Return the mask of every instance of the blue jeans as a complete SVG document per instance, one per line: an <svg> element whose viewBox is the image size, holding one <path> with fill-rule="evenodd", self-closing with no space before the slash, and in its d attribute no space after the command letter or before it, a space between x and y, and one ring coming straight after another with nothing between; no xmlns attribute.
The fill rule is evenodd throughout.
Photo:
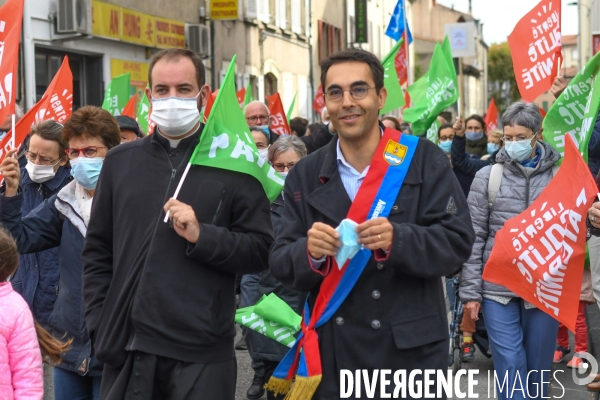
<svg viewBox="0 0 600 400"><path fill-rule="evenodd" d="M497 398L501 400L507 399L520 400L547 398L548 388L553 361L553 357L558 329L558 322L540 309L525 309L523 300L519 298L512 299L507 305L484 298L482 303L486 326L490 342L495 372L497 379L496 384ZM519 373L520 382L516 379Z"/></svg>
<svg viewBox="0 0 600 400"><path fill-rule="evenodd" d="M88 376L82 376L75 372L72 372L55 366L54 371L54 386L55 400L99 400L101 379L101 376L92 377Z"/></svg>

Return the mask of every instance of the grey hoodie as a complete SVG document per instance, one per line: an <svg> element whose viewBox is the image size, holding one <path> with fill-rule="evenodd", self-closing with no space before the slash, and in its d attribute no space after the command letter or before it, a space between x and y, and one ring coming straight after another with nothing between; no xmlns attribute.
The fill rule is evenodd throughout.
<svg viewBox="0 0 600 400"><path fill-rule="evenodd" d="M553 177L552 166L560 158L560 154L549 145L541 141L537 141L536 146L541 149L541 157L536 168L527 168L510 158L503 147L496 155L496 163L504 163L504 168L501 184L491 211L488 202L488 186L492 165L485 167L477 172L467 199L473 226L476 236L471 255L469 259L462 269L459 294L463 303L471 301L481 302L483 295L490 296L519 297L502 286L482 280L483 269L491 253L495 236L507 220L523 212L542 192Z"/></svg>

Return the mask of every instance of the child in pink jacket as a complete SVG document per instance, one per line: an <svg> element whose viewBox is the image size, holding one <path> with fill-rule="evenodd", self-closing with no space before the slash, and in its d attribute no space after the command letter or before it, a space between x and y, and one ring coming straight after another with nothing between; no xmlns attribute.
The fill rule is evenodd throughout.
<svg viewBox="0 0 600 400"><path fill-rule="evenodd" d="M42 357L31 311L23 298L17 293L13 291L11 283L5 281L15 272L18 265L18 254L15 242L6 232L0 229L0 400L41 400L43 396L43 378Z"/></svg>

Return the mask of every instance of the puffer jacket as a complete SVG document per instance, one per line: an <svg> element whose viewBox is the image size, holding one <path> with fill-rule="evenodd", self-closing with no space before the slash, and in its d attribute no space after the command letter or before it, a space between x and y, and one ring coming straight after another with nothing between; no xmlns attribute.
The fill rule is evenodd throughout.
<svg viewBox="0 0 600 400"><path fill-rule="evenodd" d="M504 163L503 174L499 190L491 210L488 203L488 185L492 166L488 166L478 171L475 177L467 200L476 237L470 258L463 266L459 291L460 297L463 303L471 301L481 302L483 294L510 297L519 297L502 286L482 280L483 269L492 251L495 236L507 220L525 211L533 201L537 199L553 177L552 166L560 158L560 154L550 146L539 140L536 145L541 151L541 157L536 169L526 168L519 163L511 160L504 148L496 154L496 163Z"/></svg>
<svg viewBox="0 0 600 400"><path fill-rule="evenodd" d="M7 400L41 400L43 396L43 378L42 359L31 312L27 304L19 294L14 292L9 282L0 283L0 399Z"/></svg>
<svg viewBox="0 0 600 400"><path fill-rule="evenodd" d="M48 330L48 320L53 310L54 304L58 296L59 284L59 249L55 247L44 251L28 254L21 254L19 260L19 266L12 280L13 289L23 296L33 313L35 320ZM47 199L58 193L62 188L72 180L69 167L60 167L54 177L48 181L40 184L32 181L26 169L21 168L21 188L23 196L22 209L22 214L26 215ZM0 191L4 193L4 187Z"/></svg>

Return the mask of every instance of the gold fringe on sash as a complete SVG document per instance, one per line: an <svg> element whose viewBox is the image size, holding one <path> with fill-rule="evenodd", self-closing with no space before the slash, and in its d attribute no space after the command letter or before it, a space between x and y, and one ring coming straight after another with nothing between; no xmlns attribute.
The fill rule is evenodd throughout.
<svg viewBox="0 0 600 400"><path fill-rule="evenodd" d="M304 377L296 376L294 383L291 389L287 394L284 400L310 400L313 396L317 389L321 381L322 375L316 375L318 376Z"/></svg>
<svg viewBox="0 0 600 400"><path fill-rule="evenodd" d="M275 395L280 394L289 394L292 383L292 379L289 380L278 378L271 376L270 380L265 384L264 388L275 393Z"/></svg>

